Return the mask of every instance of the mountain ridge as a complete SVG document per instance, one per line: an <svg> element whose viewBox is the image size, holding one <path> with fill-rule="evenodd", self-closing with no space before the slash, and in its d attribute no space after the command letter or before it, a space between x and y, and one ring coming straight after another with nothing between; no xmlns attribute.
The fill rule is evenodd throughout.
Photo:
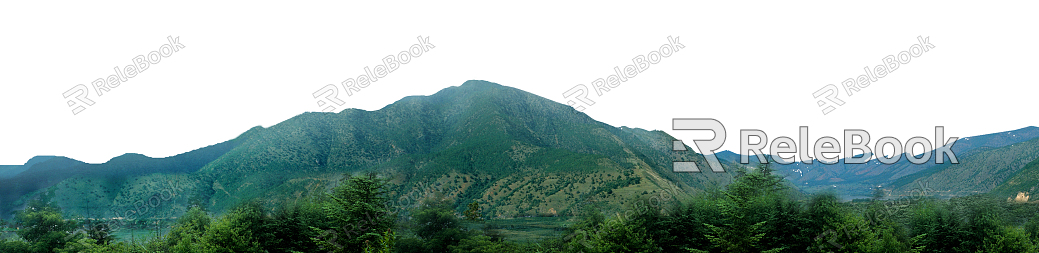
<svg viewBox="0 0 1039 253"><path fill-rule="evenodd" d="M191 203L199 203L219 213L241 202L260 199L269 207L331 188L343 175L378 171L395 185L390 197L402 210L435 192L461 202L480 202L487 206L487 217L512 217L542 215L561 215L589 202L616 210L632 204L636 199L667 194L670 199L686 198L693 193L722 185L731 180L731 174L671 174L670 162L677 159L702 163L702 156L693 152L676 154L670 150L671 136L664 132L613 126L600 122L570 107L522 90L486 81L470 80L459 86L449 87L428 96L408 96L375 111L345 109L337 113L305 112L268 127L253 127L230 141L214 154L189 161L198 166L163 167L162 162L182 155L166 158L151 158L137 154L125 154L98 165L72 162L65 167L75 172L34 180L17 179L47 183L8 191L18 198L0 200L7 214L28 198L44 192L55 192L58 205L72 214L93 217L116 217L122 215L98 210L125 208L164 190L162 181L175 180L181 193L162 203L164 211L151 213L152 217L175 217ZM90 168L102 168L117 175L89 173ZM43 174L50 168L40 167L29 172Z"/></svg>
<svg viewBox="0 0 1039 253"><path fill-rule="evenodd" d="M869 198L877 186L888 187L900 191L911 191L913 186L921 184L915 180L921 178L928 181L944 181L926 178L942 170L964 166L965 161L975 159L974 155L990 156L997 155L992 151L1011 146L1039 139L1039 127L1029 126L1013 130L961 138L951 147L962 164L956 165L948 164L948 158L945 165L935 163L934 151L928 151L931 155L928 161L922 164L913 164L904 158L893 164L887 165L880 163L874 158L862 164L845 164L843 158L833 165L823 165L815 158L812 164L797 162L787 165L775 165L778 172L807 192L829 191L835 188L842 188L841 191L862 198ZM944 185L962 189L956 190L941 186L941 197L962 196L966 194L984 193L995 187L979 187L953 182ZM743 156L730 151L721 151L719 157L736 163ZM998 159L982 159L990 161L983 166L1001 166L996 164L1010 158ZM750 156L749 160L754 164L758 163L757 156ZM977 167L982 166L973 162L970 166ZM1011 169L1012 171L1000 172L1006 174L1018 169ZM1014 162L1023 165L1021 161ZM1031 160L1026 157L1021 159Z"/></svg>
<svg viewBox="0 0 1039 253"><path fill-rule="evenodd" d="M570 107L531 93L487 81L471 80L426 96L408 96L374 111L349 108L338 112L305 112L266 128L257 125L228 141L165 158L154 158L132 153L117 156L102 164L88 164L65 158L32 164L25 176L0 179L0 210L6 215L30 198L44 192L56 192L58 204L75 215L112 218L122 215L100 210L127 208L164 190L171 180L183 192L162 203L163 211L149 214L153 217L175 217L195 203L219 213L243 202L259 199L269 207L328 190L347 174L378 172L391 183L390 203L405 212L423 198L439 195L455 200L457 209L472 201L482 203L486 217L514 217L565 214L585 205L596 205L606 209L623 209L641 201L666 195L679 202L693 194L723 187L746 165L736 163L740 155L729 151L718 152L727 173L673 173L672 161L692 161L706 168L702 154L672 151L673 137L663 131L610 126ZM868 164L848 167L797 164L775 166L777 172L802 191L811 192L842 184L866 194L875 183L887 183L928 169L903 162L886 167ZM965 138L952 148L972 155L1018 143L1028 136L1039 136L1039 128L1030 127L1004 132ZM71 173L43 176L60 168L71 168ZM19 184L14 178L35 184ZM37 180L28 180L33 173Z"/></svg>

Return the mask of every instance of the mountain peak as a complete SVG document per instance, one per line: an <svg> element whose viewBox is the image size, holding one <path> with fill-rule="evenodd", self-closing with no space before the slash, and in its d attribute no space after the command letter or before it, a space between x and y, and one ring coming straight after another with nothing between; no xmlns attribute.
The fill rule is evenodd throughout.
<svg viewBox="0 0 1039 253"><path fill-rule="evenodd" d="M468 80L461 85L461 87L468 87L472 86L479 87L489 87L487 86L496 87L505 87L501 85L496 83L483 80Z"/></svg>

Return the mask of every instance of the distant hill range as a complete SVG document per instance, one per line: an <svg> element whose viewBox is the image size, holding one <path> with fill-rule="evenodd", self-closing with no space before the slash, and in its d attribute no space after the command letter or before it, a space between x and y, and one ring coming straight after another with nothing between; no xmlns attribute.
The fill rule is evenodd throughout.
<svg viewBox="0 0 1039 253"><path fill-rule="evenodd" d="M928 188L928 194L943 198L984 193L991 193L1006 197L1015 196L1020 192L1035 193L1037 189L1036 181L1039 177L1039 172L1025 166L1039 158L1039 127L1027 127L1011 131L961 138L955 144L952 149L956 153L960 163L954 164L935 164L933 151L929 162L922 164L913 164L904 158L895 164L887 165L874 160L861 164L844 164L844 158L834 165L825 165L816 160L811 164L797 162L786 165L773 164L775 168L789 180L803 190L810 193L826 191L833 191L847 198L868 198L877 187L893 191L894 197L911 194L914 189ZM731 162L738 162L742 155L727 151L717 153L718 158ZM749 160L754 164L758 163L757 156L750 156ZM1005 183L1012 183L1016 187L1000 186Z"/></svg>
<svg viewBox="0 0 1039 253"><path fill-rule="evenodd" d="M672 137L664 132L612 126L597 121L570 107L521 90L485 81L468 81L460 86L447 88L432 95L407 97L376 111L348 109L338 113L304 113L268 128L255 127L235 139L168 158L151 158L136 154L122 155L102 164L88 164L64 157L37 157L25 165L0 167L0 209L6 217L40 193L50 193L66 213L88 217L124 217L139 211L139 217L167 218L179 215L191 204L201 204L213 211L221 212L241 202L260 199L270 207L331 188L347 173L378 172L392 182L391 202L397 206L414 207L420 199L439 194L456 200L460 209L470 202L480 202L486 217L509 217L547 215L564 215L581 205L593 204L606 208L619 209L654 196L672 201L706 189L721 187L732 180L731 173L671 173L672 160L693 161L706 166L700 154L671 152Z"/></svg>
<svg viewBox="0 0 1039 253"><path fill-rule="evenodd" d="M489 82L472 80L429 96L409 96L376 111L349 109L336 113L305 112L268 128L255 127L231 140L167 158L154 158L128 153L101 164L88 164L65 157L45 156L33 158L23 165L0 166L0 216L7 218L32 198L49 195L68 215L99 218L174 218L184 213L189 205L200 205L219 213L245 201L258 200L271 207L331 189L346 174L377 172L393 184L389 198L394 209L415 207L422 198L440 196L454 199L459 210L472 201L481 203L485 218L566 215L583 205L595 205L602 209L623 210L639 203L672 203L708 189L718 189L729 183L739 167L737 153L718 152L727 173L672 173L672 161L693 161L706 168L702 155L694 152L672 152L673 137L664 132L609 126L567 106L527 92ZM1031 127L1017 130L962 139L953 147L961 161L961 165L915 165L904 162L892 165L871 163L856 165L807 165L799 163L774 167L804 193L832 190L847 196L868 195L877 185L903 191L924 183L948 196L990 191L1002 195L1034 194L1039 176L1039 128Z"/></svg>

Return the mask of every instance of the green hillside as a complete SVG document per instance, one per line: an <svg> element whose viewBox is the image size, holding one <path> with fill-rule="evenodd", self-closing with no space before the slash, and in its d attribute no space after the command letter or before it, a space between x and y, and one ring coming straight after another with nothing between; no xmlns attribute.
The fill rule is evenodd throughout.
<svg viewBox="0 0 1039 253"><path fill-rule="evenodd" d="M469 81L458 87L447 88L431 96L406 98L376 111L348 109L338 113L306 113L261 131L257 135L200 170L198 174L201 195L214 210L223 210L237 202L263 196L272 205L279 201L290 201L316 189L329 187L344 173L375 171L392 178L398 187L392 194L401 205L415 204L420 196L438 192L457 200L460 209L466 203L476 201L487 205L487 217L510 217L560 214L583 201L601 201L618 208L634 197L674 188L683 195L724 180L726 176L709 174L677 175L670 173L670 162L675 155L670 151L670 137L666 133L608 126L562 104L519 90L484 81ZM696 161L703 157L688 153L683 159Z"/></svg>
<svg viewBox="0 0 1039 253"><path fill-rule="evenodd" d="M1034 201L1038 197L1035 193L1039 193L1039 158L1030 162L1004 182L991 191L990 194L999 197L1003 197L1026 201L1030 200Z"/></svg>
<svg viewBox="0 0 1039 253"><path fill-rule="evenodd" d="M1028 175L1019 173L1031 162L1039 157L1039 138L998 148L982 148L967 156L960 157L960 164L950 164L938 165L926 170L900 178L890 185L899 192L909 192L922 185L933 189L937 196L944 197L969 195L987 193L1015 176L1019 174L1018 182L1023 182ZM1003 188L1007 191L1011 188Z"/></svg>
<svg viewBox="0 0 1039 253"><path fill-rule="evenodd" d="M777 167L733 164L736 153L719 152L727 173L673 173L672 161L692 161L707 167L701 154L671 151L674 138L664 132L607 125L569 107L520 90L484 81L469 81L428 96L410 96L376 111L348 109L338 113L304 113L267 128L255 127L232 140L168 158L126 154L102 164L88 164L60 156L4 169L21 172L0 180L1 206L6 214L19 209L14 218L0 220L0 252L600 252L832 252L1033 252L1039 239L1039 218L1036 203L1017 203L987 195L934 199L930 195L958 196L991 191L1002 195L1034 192L1039 170L1039 138L1021 142L1016 133L1037 131L1033 127L976 138L965 146L960 165L884 166L873 164L835 167L794 165ZM928 188L919 196L887 196L877 190L872 199L842 202L836 184L870 186L876 179L898 191L913 193L917 186ZM804 194L804 188L817 189L823 193ZM794 167L801 178L791 180Z"/></svg>
<svg viewBox="0 0 1039 253"><path fill-rule="evenodd" d="M113 158L102 164L89 164L65 157L56 157L45 159L33 159L38 161L22 172L8 178L0 178L0 217L9 217L13 210L22 209L28 200L44 192L57 191L56 201L71 214L87 217L105 216L112 217L112 208L126 209L123 199L130 199L134 202L150 198L157 191L144 191L140 189L154 183L145 183L150 178L170 176L174 178L183 177L197 171L207 164L237 146L251 131L239 138L170 157L164 158L152 158L137 154L127 154Z"/></svg>
<svg viewBox="0 0 1039 253"><path fill-rule="evenodd" d="M940 170L932 150L932 154L927 162L920 164L913 164L906 159L902 159L894 164L884 164L874 160L860 164L845 164L842 159L840 163L829 165L816 161L811 164L796 162L786 165L775 165L778 173L785 175L786 179L793 182L800 190L810 193L815 193L835 190L845 197L854 198L867 198L871 196L876 186L880 185L889 190L892 183L904 185L916 179L933 173ZM952 151L960 158L971 156L977 153L1009 146L1031 140L1039 137L1039 128L1030 126L1014 130L960 138L955 143L952 147ZM1004 159L1018 159L1013 156L999 156L999 159L984 159L972 165L976 167L987 166L998 167L1005 163ZM735 161L742 156L730 152L724 154L724 159ZM946 192L946 194L973 194L967 191L958 192ZM751 161L757 162L756 156L750 156ZM981 165L985 163L991 163L991 165Z"/></svg>
<svg viewBox="0 0 1039 253"><path fill-rule="evenodd" d="M292 202L316 192L322 192L336 185L344 175L373 171L391 180L393 204L402 211L415 206L421 198L442 194L452 199L459 210L472 201L482 203L485 217L556 216L574 212L574 207L588 203L598 203L602 208L618 210L641 199L665 195L682 199L708 188L719 188L731 181L731 175L739 165L728 163L730 173L671 173L671 162L676 160L704 162L700 154L671 152L671 142L674 138L663 132L607 125L569 107L517 89L483 81L468 81L460 86L447 88L433 95L407 97L376 111L348 109L338 113L304 113L268 128L255 127L234 140L169 158L157 159L134 154L121 156L103 164L87 164L66 158L57 158L39 164L0 185L7 214L41 192L54 192L56 202L69 214L85 217L112 218L170 218L180 216L192 203L219 213L245 201L260 199L269 207Z"/></svg>

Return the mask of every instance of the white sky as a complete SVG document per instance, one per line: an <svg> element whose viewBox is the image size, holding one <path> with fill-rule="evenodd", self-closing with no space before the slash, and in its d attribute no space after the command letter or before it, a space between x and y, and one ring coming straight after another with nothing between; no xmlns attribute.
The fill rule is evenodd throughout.
<svg viewBox="0 0 1039 253"><path fill-rule="evenodd" d="M408 95L428 95L475 78L525 90L564 104L562 93L577 84L587 84L631 63L632 58L657 49L675 35L686 47L602 96L588 96L597 103L584 111L592 117L612 125L664 130L684 140L711 135L671 131L671 118L716 118L724 124L729 132L724 149L737 150L740 129L762 129L770 139L788 135L796 140L798 125L810 126L812 141L827 134L840 138L843 129L866 129L874 141L888 135L904 141L919 135L933 140L934 125L946 126L946 136L966 137L1037 125L1034 109L1039 35L1035 31L1037 3L957 4L942 2L873 2L854 4L823 2L692 3L658 2L641 4L532 2L504 5L483 2L433 3L379 3L375 5L228 3L209 1L197 3L132 1L102 4L75 2L60 4L31 1L0 3L0 132L0 164L21 164L35 155L59 155L97 164L124 153L139 153L153 157L167 157L233 138L253 126L270 126L306 111L321 111L311 94L324 86L364 74L364 67L376 67L384 57L410 48L421 34L437 46L352 96L340 95L347 107L375 110ZM927 36L935 47L851 97L839 95L846 104L823 116L811 93L828 84L837 84L881 63L882 58L902 51L917 43L917 36ZM179 37L185 47L100 97L92 89L89 97L97 103L74 116L61 93L113 73L113 67L130 65L133 57L152 51L167 43L167 36Z"/></svg>

